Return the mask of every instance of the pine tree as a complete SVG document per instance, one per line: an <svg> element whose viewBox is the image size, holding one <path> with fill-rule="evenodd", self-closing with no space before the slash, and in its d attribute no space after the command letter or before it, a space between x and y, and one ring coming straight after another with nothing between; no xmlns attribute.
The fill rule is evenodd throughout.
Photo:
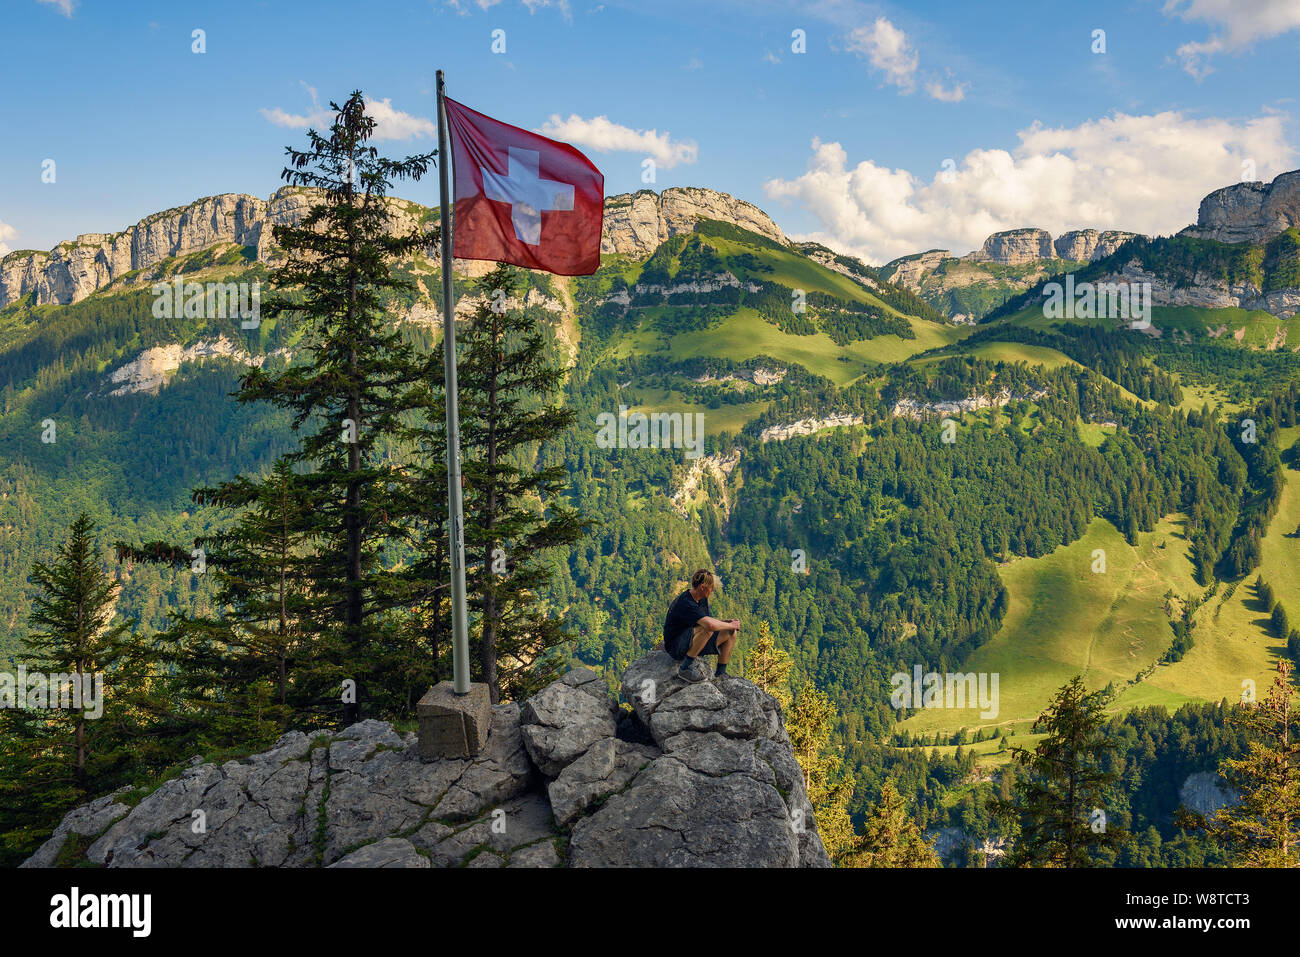
<svg viewBox="0 0 1300 957"><path fill-rule="evenodd" d="M805 790L814 813L822 843L831 859L835 862L852 844L854 833L847 809L853 786L844 773L842 751L832 745L835 719L834 707L829 697L807 682L793 698L785 723L795 755L804 773Z"/></svg>
<svg viewBox="0 0 1300 957"><path fill-rule="evenodd" d="M150 676L142 640L128 633L129 622L112 622L120 585L105 567L90 518L83 512L73 523L53 562L35 561L30 578L39 587L29 619L32 629L22 661L30 677L40 674L47 680L34 703L11 675L14 693L24 698L0 709L0 864L14 863L31 853L49 834L52 821L93 795L118 784L133 767L132 741L146 740L139 752L148 750L141 710L153 704L147 695ZM87 700L86 694L98 695L98 701Z"/></svg>
<svg viewBox="0 0 1300 957"><path fill-rule="evenodd" d="M897 790L892 780L886 780L882 787L881 798L867 813L862 832L844 856L842 866L865 868L937 868L940 862L930 841L926 839L908 812L903 798Z"/></svg>
<svg viewBox="0 0 1300 957"><path fill-rule="evenodd" d="M459 334L458 363L463 459L467 585L479 630L479 675L489 686L493 703L505 698L523 699L555 676L561 663L548 653L567 638L556 616L542 605L540 595L553 577L547 553L583 538L589 527L561 497L567 475L562 465L542 462L539 448L571 426L576 413L553 403L565 371L552 363L543 327L535 311L507 306L518 284L514 269L500 264L478 282L479 302Z"/></svg>
<svg viewBox="0 0 1300 957"><path fill-rule="evenodd" d="M332 719L339 678L338 653L325 654L307 624L315 614L312 597L315 563L308 538L313 526L308 500L286 457L278 459L265 479L256 482L243 477L192 492L193 502L234 512L238 519L224 530L197 538L191 551L154 541L140 547L118 543L118 559L172 564L211 584L212 613L181 616L158 639L160 659L169 667L171 689L198 738L207 742L251 744L271 740L297 720L315 725Z"/></svg>
<svg viewBox="0 0 1300 957"><path fill-rule="evenodd" d="M94 537L94 526L88 515L82 512L69 529L69 538L59 550L55 563L34 562L30 578L42 591L34 599L30 620L35 630L28 640L29 667L46 675L71 674L81 684L87 676L102 675L116 666L129 647L124 637L130 625L127 621L111 624L120 586L104 568L100 547ZM78 788L84 788L88 755L87 720L84 711L73 711L59 717L71 724L73 775Z"/></svg>
<svg viewBox="0 0 1300 957"><path fill-rule="evenodd" d="M768 621L758 621L756 636L745 657L746 668L744 676L762 690L776 699L783 712L788 714L792 700L789 685L792 662L789 654L776 644Z"/></svg>
<svg viewBox="0 0 1300 957"><path fill-rule="evenodd" d="M1011 749L1016 763L1027 771L1015 779L1015 801L991 800L989 809L1015 823L1017 835L1007 864L1018 866L1075 867L1092 866L1094 851L1113 851L1125 842L1128 835L1108 821L1104 809L1116 806L1109 796L1118 776L1101 768L1103 756L1119 746L1105 734L1104 692L1087 692L1080 675L1062 687L1046 710L1038 716L1032 730L1046 735L1032 753L1022 748Z"/></svg>
<svg viewBox="0 0 1300 957"><path fill-rule="evenodd" d="M406 600L384 566L384 548L404 539L413 510L407 473L392 459L393 446L428 399L427 360L417 357L387 309L394 296L416 288L393 272L393 263L428 245L430 237L419 225L400 233L386 194L392 180L419 180L434 159L431 152L396 161L382 158L370 144L377 125L358 90L341 107L331 102L335 117L327 136L308 130L308 150L285 149L290 161L282 177L288 184L309 189L310 208L297 226L276 225L273 236L287 257L272 276L276 295L263 305L269 315L293 327L307 361L280 368L268 364L244 375L237 397L241 403L264 401L289 411L301 446L287 457L297 470L312 521L311 538L321 559L313 577L314 601L323 614L307 623L326 644L341 643L344 656L338 666L354 675L357 699L344 701L344 723L356 721L377 669L375 647L391 639L392 622L385 614Z"/></svg>
<svg viewBox="0 0 1300 957"><path fill-rule="evenodd" d="M1279 659L1276 675L1263 701L1239 706L1233 710L1233 721L1251 736L1248 754L1243 758L1224 761L1220 773L1240 796L1240 802L1222 807L1205 826L1210 833L1232 852L1238 867L1300 867L1300 729L1293 703L1292 666L1286 659Z"/></svg>

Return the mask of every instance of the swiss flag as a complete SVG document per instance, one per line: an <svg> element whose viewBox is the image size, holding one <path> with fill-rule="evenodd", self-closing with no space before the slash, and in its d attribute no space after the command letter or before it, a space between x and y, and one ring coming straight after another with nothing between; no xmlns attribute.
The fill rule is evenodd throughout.
<svg viewBox="0 0 1300 957"><path fill-rule="evenodd" d="M583 154L569 145L500 122L444 97L452 142L455 183L454 256L463 259L503 262L562 275L588 275L598 270L604 199L603 175Z"/></svg>

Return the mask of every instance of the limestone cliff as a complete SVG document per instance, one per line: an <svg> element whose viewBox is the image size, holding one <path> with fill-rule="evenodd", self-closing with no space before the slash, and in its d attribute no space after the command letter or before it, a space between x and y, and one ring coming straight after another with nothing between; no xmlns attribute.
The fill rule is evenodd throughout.
<svg viewBox="0 0 1300 957"><path fill-rule="evenodd" d="M640 258L647 256L661 243L672 236L692 231L698 219L715 219L733 224L783 244L789 243L784 234L766 213L749 203L710 189L690 187L671 187L658 194L648 190L606 198L601 253L624 253Z"/></svg>
<svg viewBox="0 0 1300 957"><path fill-rule="evenodd" d="M741 677L725 677L691 685L676 677L676 662L657 650L628 666L621 688L624 705L610 698L599 675L585 668L573 670L525 702L496 705L486 745L476 758L420 761L415 733L400 734L384 721L366 720L337 733L290 731L266 752L216 765L195 757L190 766L150 790L123 789L70 812L23 867L51 867L67 844L93 864L110 867L502 867L829 866L777 702Z"/></svg>
<svg viewBox="0 0 1300 957"><path fill-rule="evenodd" d="M0 309L31 293L36 305L74 303L139 270L148 270L168 260L227 243L253 249L258 260L267 263L275 257L272 226L298 223L306 213L310 198L307 190L285 186L266 200L243 194L225 194L204 198L186 206L153 214L121 232L112 234L87 233L47 251L17 251L0 259ZM647 256L666 238L692 230L701 218L725 221L784 244L788 241L777 225L756 206L707 188L674 187L657 194L648 190L606 198L602 253L624 253L640 258ZM432 220L428 207L393 197L389 200L396 230L407 231ZM472 276L484 273L488 265L457 260L456 270Z"/></svg>
<svg viewBox="0 0 1300 957"><path fill-rule="evenodd" d="M971 257L979 261L988 261L1008 265L1015 265L1053 258L1054 254L1051 237L1045 230L1034 228L1022 228L995 233L987 237L980 251Z"/></svg>
<svg viewBox="0 0 1300 957"><path fill-rule="evenodd" d="M1258 182L1238 183L1215 191L1204 197L1199 206L1197 223L1182 230L1179 235L1231 243L1263 243L1284 230L1300 224L1300 170L1280 174L1269 184Z"/></svg>

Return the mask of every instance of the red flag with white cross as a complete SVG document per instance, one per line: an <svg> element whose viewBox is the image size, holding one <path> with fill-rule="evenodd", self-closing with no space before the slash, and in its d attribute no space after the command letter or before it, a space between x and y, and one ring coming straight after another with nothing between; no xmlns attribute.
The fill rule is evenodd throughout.
<svg viewBox="0 0 1300 957"><path fill-rule="evenodd" d="M588 275L598 270L604 199L603 175L580 151L569 145L500 122L444 96L445 109L452 138L452 153L455 184L454 254L456 258L502 262L563 275Z"/></svg>

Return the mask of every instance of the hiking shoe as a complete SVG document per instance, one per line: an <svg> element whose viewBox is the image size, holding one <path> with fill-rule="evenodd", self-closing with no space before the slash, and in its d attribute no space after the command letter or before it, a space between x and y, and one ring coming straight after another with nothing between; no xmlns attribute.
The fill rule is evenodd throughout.
<svg viewBox="0 0 1300 957"><path fill-rule="evenodd" d="M692 666L687 668L683 668L679 667L676 671L676 676L680 679L688 683L698 683L707 680L705 675L702 675L696 667Z"/></svg>

